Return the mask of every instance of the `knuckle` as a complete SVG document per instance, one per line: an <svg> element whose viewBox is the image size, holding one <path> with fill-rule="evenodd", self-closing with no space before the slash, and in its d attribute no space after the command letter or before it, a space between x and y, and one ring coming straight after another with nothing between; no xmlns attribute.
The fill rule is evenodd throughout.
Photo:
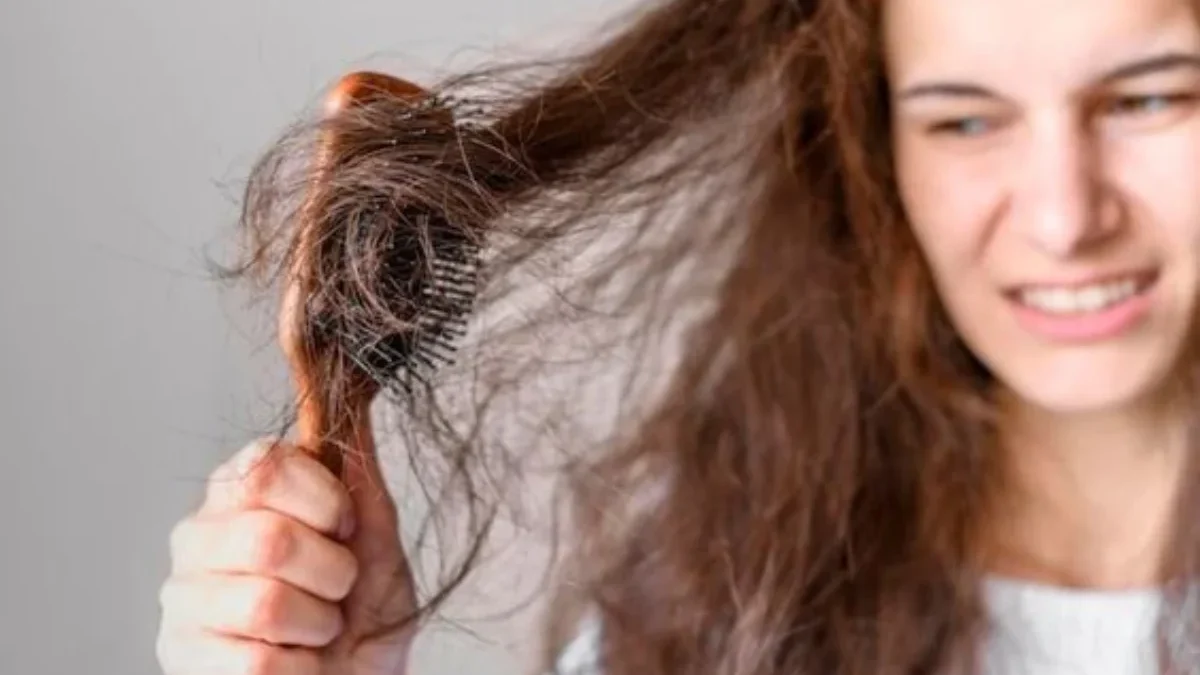
<svg viewBox="0 0 1200 675"><path fill-rule="evenodd" d="M226 481L237 478L249 466L260 463L262 459L268 455L274 442L268 438L261 438L247 444L228 457L214 469L210 476L210 480L221 481Z"/></svg>
<svg viewBox="0 0 1200 675"><path fill-rule="evenodd" d="M346 554L344 557L344 562L340 570L340 574L335 577L339 582L334 592L337 599L342 600L349 596L360 576L360 564L358 558L346 549Z"/></svg>
<svg viewBox="0 0 1200 675"><path fill-rule="evenodd" d="M253 646L249 649L243 675L284 675L287 671L287 652L281 648L261 644Z"/></svg>
<svg viewBox="0 0 1200 675"><path fill-rule="evenodd" d="M271 479L271 468L277 464L276 458L287 448L285 442L272 438L262 438L248 444L215 469L209 477L210 491L214 489L227 489L231 485L238 485L244 489L255 480ZM265 483L262 487L269 487L270 483Z"/></svg>
<svg viewBox="0 0 1200 675"><path fill-rule="evenodd" d="M318 476L319 481L313 481L320 486L320 492L314 494L309 502L314 528L321 532L341 539L350 535L353 531L345 530L348 525L353 526L353 505L350 495L338 481L330 476Z"/></svg>
<svg viewBox="0 0 1200 675"><path fill-rule="evenodd" d="M247 463L245 457L248 453L248 449L243 449L218 466L208 477L205 487L204 503L199 510L203 511L207 506L215 504L226 505L234 501L241 494L243 476L245 472L242 465ZM253 445L249 448L258 447Z"/></svg>
<svg viewBox="0 0 1200 675"><path fill-rule="evenodd" d="M239 473L237 479L240 483L240 489L246 500L252 503L262 499L277 487L281 477L280 462L276 460L264 460L247 467Z"/></svg>
<svg viewBox="0 0 1200 675"><path fill-rule="evenodd" d="M268 638L279 634L279 630L288 617L290 600L290 593L288 588L285 584L272 580L262 580L251 600L249 614L247 618L248 626L254 632Z"/></svg>
<svg viewBox="0 0 1200 675"><path fill-rule="evenodd" d="M319 660L315 652L306 649L277 647L268 645L256 645L250 652L248 656L245 675L318 675L321 669Z"/></svg>
<svg viewBox="0 0 1200 675"><path fill-rule="evenodd" d="M287 518L266 512L259 512L252 516L249 528L250 565L255 569L265 571L276 571L287 565L292 559L296 549L298 536L295 525Z"/></svg>

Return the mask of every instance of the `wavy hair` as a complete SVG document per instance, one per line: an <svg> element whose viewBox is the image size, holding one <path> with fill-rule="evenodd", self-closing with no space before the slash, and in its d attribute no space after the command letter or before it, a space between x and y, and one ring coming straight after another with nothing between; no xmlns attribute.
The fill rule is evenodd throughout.
<svg viewBox="0 0 1200 675"><path fill-rule="evenodd" d="M438 509L434 520L456 525L471 544L423 611L431 612L474 566L504 493L502 482L528 467L535 443L487 431L486 416L530 430L547 446L573 446L563 474L570 538L551 591L545 656L547 669L588 613L603 625L600 660L607 675L911 674L971 670L986 630L975 541L996 479L987 373L960 341L940 305L891 176L888 91L881 51L879 2L867 0L665 0L625 18L598 45L557 61L484 67L425 85L464 122L456 126L411 113L411 103L385 96L353 113L289 128L254 168L244 200L245 257L230 271L265 288L286 280L304 222L354 223L359 235L324 262L318 283L326 308L340 314L347 338L323 346L321 390L335 411L354 397L345 374L358 368L395 396L411 463ZM396 372L355 361L349 335L384 337L415 329L395 313L382 243L399 233L425 238L428 220L364 216L378 200L413 205L487 244L476 339L463 346L456 365L399 386ZM300 209L316 137L331 128L347 140L348 160L327 178L334 198L319 213ZM616 354L617 378L591 369L548 403L521 403L540 377L586 365L600 352ZM589 437L562 429L603 407L584 393L601 379L621 403L608 432ZM571 325L590 338L569 357L550 353ZM532 293L542 298L536 310L513 312L514 301ZM502 391L520 402L500 409Z"/></svg>

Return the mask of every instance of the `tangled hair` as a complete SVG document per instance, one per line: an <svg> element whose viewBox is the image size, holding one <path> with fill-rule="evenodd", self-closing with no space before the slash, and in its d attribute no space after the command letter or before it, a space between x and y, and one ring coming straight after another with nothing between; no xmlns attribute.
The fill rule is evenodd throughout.
<svg viewBox="0 0 1200 675"><path fill-rule="evenodd" d="M941 307L898 200L889 147L889 106L882 64L879 2L863 0L667 0L641 11L592 50L555 62L484 68L427 86L463 123L412 114L410 102L383 97L351 113L290 128L254 169L244 203L245 259L230 271L264 285L286 282L302 223L339 224L321 236L345 240L322 260L318 292L348 334L386 337L417 329L398 314L383 243L400 233L423 238L429 219L383 218L371 203L413 205L486 244L476 341L463 344L456 364L396 387L400 374L357 360L349 338L327 340L320 355L320 389L334 415L350 409L355 371L395 395L410 460L442 521L457 524L470 544L424 612L430 612L475 564L514 468L527 466L534 446L575 445L565 467L571 536L550 601L546 669L589 614L603 625L600 660L608 675L960 672L974 668L986 627L975 542L995 477L987 373L960 342ZM589 439L561 425L596 404L573 390L542 409L523 402L539 376L588 363L591 353L551 354L567 326L584 326L589 351L619 349L620 379L608 394L622 400L608 433ZM330 128L347 140L348 160L328 177L331 197L321 212L301 210L315 139ZM518 441L487 431L487 416L526 429ZM544 294L536 309L513 311L514 303L536 288ZM513 409L498 408L502 391L519 400Z"/></svg>

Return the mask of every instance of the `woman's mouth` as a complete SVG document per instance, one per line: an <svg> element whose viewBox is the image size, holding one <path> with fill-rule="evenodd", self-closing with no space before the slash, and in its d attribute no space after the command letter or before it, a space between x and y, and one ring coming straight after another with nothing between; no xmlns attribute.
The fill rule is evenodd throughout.
<svg viewBox="0 0 1200 675"><path fill-rule="evenodd" d="M1072 287L1053 286L1027 287L1019 290L1017 294L1018 301L1025 306L1048 313L1065 315L1096 312L1113 306L1145 290L1150 284L1134 275L1104 282Z"/></svg>
<svg viewBox="0 0 1200 675"><path fill-rule="evenodd" d="M1055 285L1047 284L1029 285L1018 288L1009 294L1016 310L1018 319L1025 328L1042 337L1066 341L1090 341L1110 338L1135 325L1150 309L1150 292L1159 277L1157 271L1122 274L1087 283Z"/></svg>

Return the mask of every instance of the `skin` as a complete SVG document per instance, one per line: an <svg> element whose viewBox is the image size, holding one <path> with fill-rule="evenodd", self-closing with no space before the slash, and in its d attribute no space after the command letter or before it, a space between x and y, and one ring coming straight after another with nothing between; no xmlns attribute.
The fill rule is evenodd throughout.
<svg viewBox="0 0 1200 675"><path fill-rule="evenodd" d="M998 380L1004 418L1002 447L1009 471L983 546L994 572L1072 586L1121 587L1155 584L1183 462L1182 421L1170 382L1191 326L1200 267L1200 189L1200 32L1191 2L1184 0L890 0L885 11L885 51L893 101L896 167L902 200L946 308L959 333ZM1145 316L1125 331L1086 341L1050 339L1018 322L1012 291L1031 285L1059 285L1131 271L1156 275Z"/></svg>

